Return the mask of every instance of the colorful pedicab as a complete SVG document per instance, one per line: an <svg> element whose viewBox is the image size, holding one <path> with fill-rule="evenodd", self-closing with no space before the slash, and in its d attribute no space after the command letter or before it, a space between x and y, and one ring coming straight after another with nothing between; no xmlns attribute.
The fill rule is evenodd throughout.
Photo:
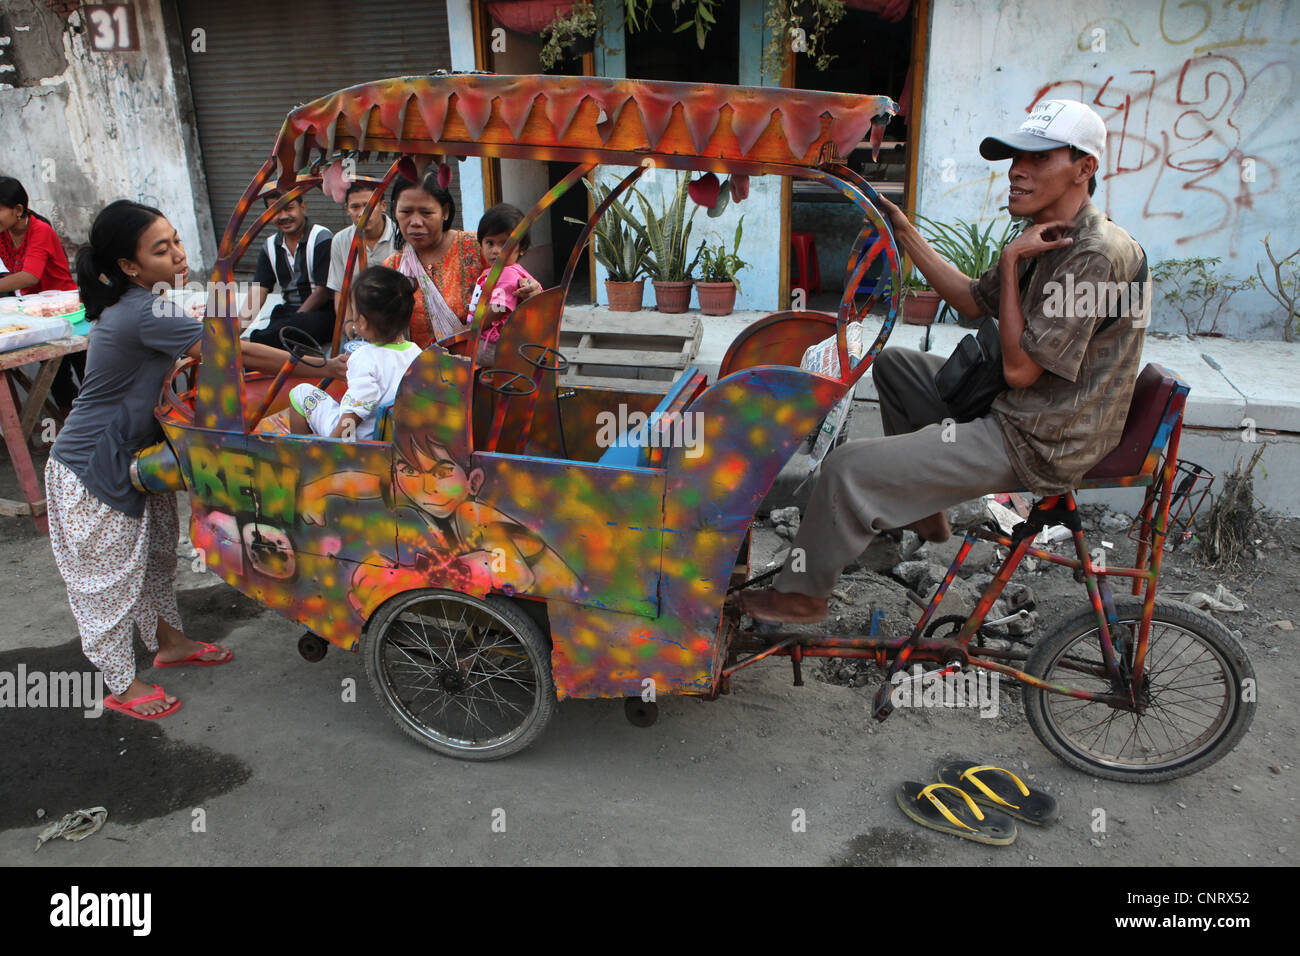
<svg viewBox="0 0 1300 956"><path fill-rule="evenodd" d="M689 368L665 395L557 383L567 361L557 350L566 291L591 230L610 200L595 209L558 285L523 303L504 327L491 368L479 368L475 346L488 295L466 336L425 351L408 370L383 434L356 442L261 433L258 422L285 405L290 382L310 379L311 369L288 365L273 380L240 371L229 285L233 267L282 204L338 173L337 163L380 153L394 158L384 183L443 158L486 156L572 161L575 168L527 213L511 244L559 197L599 165L631 167L609 196L619 197L650 167L726 174L800 176L836 187L864 212L845 287L852 291L880 257L896 291L900 272L892 233L871 202L875 192L841 158L869 135L875 140L896 105L886 97L587 78L453 74L390 79L339 91L290 112L269 158L245 192L222 239L214 276L221 307L205 321L201 364L179 363L157 410L167 440L140 454L134 474L142 489L189 491L192 507L191 538L209 567L240 591L310 629L299 645L305 657L319 660L327 645L361 651L375 692L402 730L443 754L487 760L518 752L539 736L560 698L625 697L629 718L645 726L656 714L642 691L717 697L741 669L769 656L788 656L798 685L804 657L873 658L892 675L911 663L989 670L1024 682L1030 725L1053 754L1095 775L1134 781L1166 779L1201 769L1231 749L1252 720L1252 669L1236 639L1210 616L1156 596L1187 386L1157 366L1142 371L1121 445L1091 472L1085 486L1147 485L1137 568L1094 565L1070 493L1042 500L1014 534L973 529L911 634L892 638L747 631L727 594L749 583L749 535L755 512L785 462L870 366L895 324L897 292L872 346L856 364L849 359L846 326L873 306L846 293L838 314L781 311L749 326L730 346L715 381ZM1027 653L971 644L988 610L1025 554L1071 567L1085 585L1091 605ZM1010 554L969 619L942 638L931 621L936 605L977 537L1000 543ZM797 368L806 347L835 335L841 373L831 378ZM621 407L657 422L612 444L599 440L599 426ZM1051 523L1071 529L1075 559L1033 548L1034 532ZM654 428L677 427L685 415L702 429L695 443L656 441ZM239 235L255 197L274 184L284 195ZM879 719L892 709L887 681L874 706ZM1114 595L1108 581L1128 578L1135 598ZM294 347L306 366L311 348Z"/></svg>

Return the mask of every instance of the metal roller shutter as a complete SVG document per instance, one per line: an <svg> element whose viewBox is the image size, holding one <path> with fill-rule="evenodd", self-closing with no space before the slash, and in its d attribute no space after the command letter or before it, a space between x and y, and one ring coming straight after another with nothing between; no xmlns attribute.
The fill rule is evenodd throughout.
<svg viewBox="0 0 1300 956"><path fill-rule="evenodd" d="M322 0L278 2L263 0L177 0L213 220L219 241L237 201L271 150L286 113L300 104L345 87L390 76L425 73L451 67L445 4L410 0ZM350 224L342 208L316 191L308 196L308 217L336 231ZM372 162L358 167L362 175L382 174L386 168ZM241 259L240 272L251 272L257 258L250 252ZM450 187L459 209L459 178ZM200 36L205 52L194 50Z"/></svg>

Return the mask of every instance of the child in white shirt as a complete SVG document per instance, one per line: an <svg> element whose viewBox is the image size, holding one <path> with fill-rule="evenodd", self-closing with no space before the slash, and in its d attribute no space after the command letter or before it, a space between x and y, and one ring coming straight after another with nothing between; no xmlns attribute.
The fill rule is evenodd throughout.
<svg viewBox="0 0 1300 956"><path fill-rule="evenodd" d="M354 327L364 343L351 354L347 368L348 388L341 401L336 401L323 390L305 383L297 385L290 392L290 420L292 433L310 433L352 441L373 439L379 408L393 403L403 375L422 350L406 338L414 303L414 291L410 281L396 270L374 265L363 271L352 286L357 315Z"/></svg>

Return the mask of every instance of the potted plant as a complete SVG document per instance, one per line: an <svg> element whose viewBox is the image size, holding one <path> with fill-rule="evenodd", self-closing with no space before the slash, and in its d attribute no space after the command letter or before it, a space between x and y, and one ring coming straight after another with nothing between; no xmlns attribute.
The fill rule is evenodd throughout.
<svg viewBox="0 0 1300 956"><path fill-rule="evenodd" d="M605 285L610 311L633 312L642 309L645 270L650 249L649 241L640 224L620 200L614 200L593 228L593 251L597 260L607 271ZM584 179L583 181L597 205L604 202L610 191L610 186L596 184ZM586 225L585 221L566 216L566 221L582 226Z"/></svg>
<svg viewBox="0 0 1300 956"><path fill-rule="evenodd" d="M600 18L596 7L588 0L577 0L568 12L557 16L540 32L545 41L540 54L541 63L547 71L554 69L568 58L577 58L594 49L595 38L600 26Z"/></svg>
<svg viewBox="0 0 1300 956"><path fill-rule="evenodd" d="M642 193L634 186L633 191L641 207L644 220L639 224L649 244L650 254L645 268L655 287L657 310L666 313L682 313L688 310L693 281L692 273L700 257L702 246L688 263L689 240L694 216L699 208L688 198L689 176L679 175L678 186L671 202L655 211ZM690 216L686 215L686 205L692 206Z"/></svg>
<svg viewBox="0 0 1300 956"><path fill-rule="evenodd" d="M929 325L933 323L941 301L938 293L934 292L926 280L917 272L912 272L903 278L902 287L903 319L906 324Z"/></svg>
<svg viewBox="0 0 1300 956"><path fill-rule="evenodd" d="M706 315L729 315L733 310L739 285L735 277L737 272L750 264L738 258L738 250L743 231L743 217L742 215L736 229L732 250L728 253L724 244L720 242L715 248L702 243L699 258L702 277L694 284L698 293L701 311Z"/></svg>
<svg viewBox="0 0 1300 956"><path fill-rule="evenodd" d="M817 70L826 70L836 56L828 51L827 37L831 34L834 26L844 15L846 8L845 0L769 0L765 5L764 28L770 37L761 57L761 68L763 75L774 83L779 83L793 53L804 53Z"/></svg>
<svg viewBox="0 0 1300 956"><path fill-rule="evenodd" d="M941 223L917 214L915 218L933 248L966 275L975 278L984 274L997 260L1003 248L1018 235L1023 225L1021 220L1010 220L997 232L997 222L990 222L981 230L978 224L958 220L952 223ZM980 323L962 317L945 302L938 319L941 323L951 311L956 317L958 324L964 327L974 327Z"/></svg>

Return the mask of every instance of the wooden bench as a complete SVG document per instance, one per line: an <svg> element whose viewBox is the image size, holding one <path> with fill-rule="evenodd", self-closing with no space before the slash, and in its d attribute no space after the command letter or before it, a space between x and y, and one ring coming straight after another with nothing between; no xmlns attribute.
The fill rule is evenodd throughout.
<svg viewBox="0 0 1300 956"><path fill-rule="evenodd" d="M602 310L575 312L570 310L564 315L559 334L559 351L570 361L570 367L560 378L561 386L581 385L613 389L628 389L666 393L681 374L691 364L699 349L703 330L699 315L670 315L656 312L612 313Z"/></svg>

